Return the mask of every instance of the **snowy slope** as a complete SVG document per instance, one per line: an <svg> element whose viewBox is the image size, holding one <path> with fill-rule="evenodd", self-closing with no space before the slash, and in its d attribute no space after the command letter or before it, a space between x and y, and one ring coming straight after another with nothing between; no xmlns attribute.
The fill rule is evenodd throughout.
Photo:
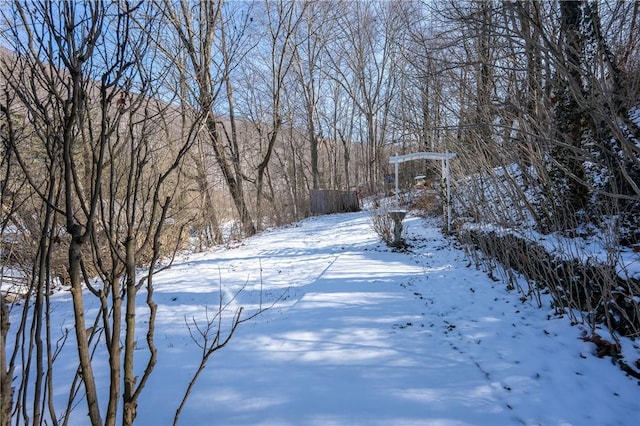
<svg viewBox="0 0 640 426"><path fill-rule="evenodd" d="M367 212L310 218L292 227L265 232L232 249L221 249L185 258L156 276L156 299L159 305L156 341L159 351L158 364L140 400L137 425L170 425L188 383L200 360L200 350L191 338L184 320L204 322L205 312L214 313L219 300L218 287L222 286L226 303L242 288L224 318L232 316L232 309L242 305L249 312L282 297L273 308L240 327L228 346L213 355L184 409L180 424L189 425L462 425L561 424L584 425L640 425L640 385L607 360L596 358L594 345L581 340L581 326L571 326L568 319L555 317L548 304L541 310L469 264L463 253L420 218L410 216L405 220L407 241L412 245L409 253L392 252L380 243L370 227ZM56 321L70 325L69 294L54 295ZM640 344L626 341L623 350L630 361L640 358ZM62 353L60 363L68 363L67 375L78 364L71 349ZM76 409L71 424L86 424L84 401ZM56 380L61 405L66 399L64 374ZM96 369L103 381L107 379L108 369Z"/></svg>

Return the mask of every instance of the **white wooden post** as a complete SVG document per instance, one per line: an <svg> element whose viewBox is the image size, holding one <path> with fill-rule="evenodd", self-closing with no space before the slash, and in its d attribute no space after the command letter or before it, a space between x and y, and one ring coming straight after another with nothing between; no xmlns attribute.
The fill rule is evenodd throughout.
<svg viewBox="0 0 640 426"><path fill-rule="evenodd" d="M398 181L399 175L399 162L395 161L395 193L396 203L399 208L399 185Z"/></svg>

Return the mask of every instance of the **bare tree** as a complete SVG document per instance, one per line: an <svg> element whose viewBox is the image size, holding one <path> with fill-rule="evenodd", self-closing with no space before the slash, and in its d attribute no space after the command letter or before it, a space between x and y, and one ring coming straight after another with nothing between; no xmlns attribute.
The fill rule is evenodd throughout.
<svg viewBox="0 0 640 426"><path fill-rule="evenodd" d="M9 426L11 419L12 396L13 397L12 385L13 369L8 368L6 356L6 340L10 326L9 319L9 314L7 305L4 299L4 295L0 292L0 390L2 397L0 403L0 408L2 411L0 414L0 424L3 426Z"/></svg>
<svg viewBox="0 0 640 426"><path fill-rule="evenodd" d="M21 64L21 71L28 73L28 78L21 74L7 76L7 84L16 94L34 126L37 137L50 160L47 165L51 183L45 193L33 186L47 206L44 221L48 229L53 218L52 209L57 206L50 197L57 192L56 185L60 185L64 198L58 212L64 217L66 230L70 236L68 252L68 272L72 290L79 360L81 367L90 419L95 425L102 422L99 410L86 329L82 287L83 283L81 269L82 249L92 233L97 204L97 197L91 197L90 192L76 167L76 151L83 146L76 140L76 132L85 125L89 91L85 68L91 64L95 46L104 22L104 10L100 4L80 6L73 4L58 5L42 2L27 6L16 2L13 12L17 20L13 35ZM34 396L33 423L41 423L40 400L40 386L36 385ZM17 156L23 152L23 148L16 145L22 141L14 140L12 148ZM42 357L41 349L38 349L37 375L42 375L41 361ZM36 292L36 305L40 303L44 288L39 287ZM22 169L28 175L32 173L27 164L21 162ZM37 345L42 335L36 334L35 341ZM96 175L100 177L101 169L96 168ZM42 22L40 27L35 26L35 22ZM101 153L99 144L96 153ZM25 410L25 420L29 421Z"/></svg>
<svg viewBox="0 0 640 426"><path fill-rule="evenodd" d="M14 248L13 243L8 237L8 232L16 218L19 203L12 195L14 188L12 183L18 179L11 179L19 173L13 159L11 147L11 141L15 139L15 131L13 124L8 118L8 113L12 106L13 96L6 90L0 103L1 122L0 133L0 139L2 143L0 147L0 263L0 426L8 426L11 422L11 415L14 394L13 383L13 376L14 366L9 364L7 357L7 338L10 330L9 309L11 301L6 298L3 288L9 288L7 281L12 278L8 272L6 264L10 262ZM4 81L4 67L2 75Z"/></svg>
<svg viewBox="0 0 640 426"><path fill-rule="evenodd" d="M382 154L387 129L389 108L395 82L393 78L394 53L395 22L389 18L394 3L354 2L356 3L339 3L345 11L339 19L340 36L335 38L329 49L331 53L331 68L326 70L344 88L345 92L358 110L362 123L360 131L366 146L367 178L371 190L379 182L385 161Z"/></svg>
<svg viewBox="0 0 640 426"><path fill-rule="evenodd" d="M454 172L462 178L458 199L459 214L482 223L488 222L519 229L522 234L532 231L555 232L569 237L579 232L598 237L610 249L606 270L615 270L619 253L619 242L628 244L638 240L637 226L628 218L638 216L637 124L629 123L630 113L637 108L638 92L631 90L621 97L621 87L636 87L630 72L638 65L623 60L638 47L631 29L636 27L637 6L631 3L546 2L490 3L441 2L435 5L446 23L439 37L447 42L450 60L442 62L458 76L454 81L459 92L448 104L458 123L455 150L459 155L454 163ZM637 306L619 302L609 297L615 277L601 270L591 283L570 282L570 277L585 273L572 266L566 276L555 275L549 271L535 271L550 275L543 280L554 282L550 289L557 303L585 313L582 318L593 326L594 318L610 327L612 333L633 334L638 327L632 318L637 316ZM514 268L527 271L534 267L527 261L510 257L519 241L489 237L480 240L484 252ZM559 238L557 244L572 255L580 257L581 248ZM617 288L628 296L637 294L637 285L631 280ZM528 289L519 289L528 296L537 293L532 282ZM507 281L517 288L509 272L505 272ZM624 40L632 44L611 44L611 40Z"/></svg>
<svg viewBox="0 0 640 426"><path fill-rule="evenodd" d="M243 317L244 308L236 304L236 298L245 288L238 290L230 300L224 300L224 295L221 279L219 280L219 295L217 307L212 315L205 309L205 322L199 322L194 318L189 319L185 317L185 322L191 337L201 351L201 359L184 393L174 416L173 425L177 425L181 414L200 376L205 370L209 360L216 352L223 349L229 342L241 324L247 322L271 308L281 299L277 298L270 306L264 306L260 303L259 308L252 313ZM230 319L224 317L231 309L233 312ZM262 301L262 293L260 296Z"/></svg>
<svg viewBox="0 0 640 426"><path fill-rule="evenodd" d="M293 52L295 56L295 66L294 70L299 81L306 118L307 131L309 140L312 183L312 189L320 189L320 180L318 164L318 138L319 116L318 106L321 96L321 90L326 90L322 80L326 78L321 71L321 65L326 53L326 48L333 29L334 16L335 10L330 2L320 2L304 1L302 5L304 11L301 17L302 21L295 35L297 48Z"/></svg>
<svg viewBox="0 0 640 426"><path fill-rule="evenodd" d="M199 122L204 123L205 135L212 149L232 198L245 234L249 236L255 234L255 225L248 209L245 197L239 153L233 138L229 139L222 137L214 107L221 91L228 77L229 69L224 67L224 61L216 62L223 53L218 50L222 44L216 45L216 37L222 17L222 1L203 2L195 4L184 0L177 2L165 1L160 9L166 23L176 38L176 48L185 51L186 63L176 63L182 84L193 83L187 86L192 95L180 101L188 103L190 108L196 111ZM174 52L168 52L171 58Z"/></svg>
<svg viewBox="0 0 640 426"><path fill-rule="evenodd" d="M28 118L30 136L9 135L10 149L42 207L37 211L41 229L38 261L34 266L32 291L36 316L32 332L16 337L16 348L22 346L23 357L19 395L15 408L25 423L34 424L68 422L81 385L91 425L116 424L121 400L122 424L134 424L137 401L155 365L153 275L159 257L175 249L179 236L163 250L161 243L180 165L193 140L189 139L174 147L165 145L168 133L161 118L167 105L155 100L152 83L162 79L163 75L149 48L150 36L158 27L148 6L110 3L56 3L44 2L13 3L5 18L14 19L11 32L4 36L16 53L7 59L3 68L6 88L15 94L19 108L3 108L9 124ZM74 318L74 329L79 365L76 377L69 391L68 406L58 414L52 400L48 398L49 416L43 414L44 395L51 399L53 393L52 370L58 348L51 339L47 299L53 279L51 257L58 244L66 253L64 278L70 286ZM142 373L138 378L134 368L138 327L136 304L139 288L146 288L146 303L149 309L145 334L149 355ZM110 379L106 411L102 411L93 370L95 349L101 340L106 345ZM96 316L87 318L85 299L94 296L101 304ZM35 386L30 390L29 374L36 376ZM34 170L37 159L44 168L44 173ZM148 273L140 274L136 269L147 265ZM23 360L29 360L35 352L35 367ZM98 285L91 281L95 276L102 278ZM25 404L33 400L31 411Z"/></svg>
<svg viewBox="0 0 640 426"><path fill-rule="evenodd" d="M265 35L263 45L259 47L258 61L253 61L250 68L253 75L262 75L261 79L253 79L253 84L247 88L249 96L245 103L253 122L255 130L260 140L259 148L255 153L256 216L258 229L262 229L263 207L263 201L268 199L265 195L265 179L269 179L268 168L283 125L284 110L287 93L287 84L294 62L294 52L297 48L295 34L305 11L306 4L299 6L294 2L279 1L275 2L268 1L263 4ZM264 81L265 85L259 85L259 81ZM271 194L271 201L276 202ZM264 102L259 101L264 98Z"/></svg>

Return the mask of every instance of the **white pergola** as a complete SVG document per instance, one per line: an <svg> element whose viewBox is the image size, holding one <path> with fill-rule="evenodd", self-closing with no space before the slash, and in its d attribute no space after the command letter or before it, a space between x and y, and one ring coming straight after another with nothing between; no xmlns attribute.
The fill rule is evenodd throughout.
<svg viewBox="0 0 640 426"><path fill-rule="evenodd" d="M397 198L399 195L398 178L399 164L404 162L423 159L430 160L438 160L442 162L442 175L445 176L446 181L447 201L447 230L450 231L451 221L451 207L450 184L450 168L449 163L451 159L456 157L456 153L445 152L447 153L422 152L421 152L389 157L389 163L394 164L395 170L395 193Z"/></svg>

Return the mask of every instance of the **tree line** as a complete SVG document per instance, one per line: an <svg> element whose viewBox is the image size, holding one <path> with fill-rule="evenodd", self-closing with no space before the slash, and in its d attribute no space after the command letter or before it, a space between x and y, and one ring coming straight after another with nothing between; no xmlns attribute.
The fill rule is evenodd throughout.
<svg viewBox="0 0 640 426"><path fill-rule="evenodd" d="M29 0L5 2L0 13L0 203L0 280L19 283L26 298L17 306L9 293L1 293L0 374L0 424L66 424L77 399L83 400L92 424L134 423L137 401L155 365L153 276L180 248L201 249L309 216L309 191L320 188L358 191L363 197L384 190L389 156L420 151L457 152L452 168L457 220L529 227L538 232L577 235L590 226L611 236L612 242L638 248L640 197L640 72L638 2L590 1L324 1L132 1L58 2ZM79 366L65 408L53 404L53 374L58 347L49 320L49 296L60 285L71 290L75 327L67 337L77 348ZM104 349L110 374L106 397L97 389L93 372L95 348ZM96 317L84 316L87 297L100 305ZM19 324L8 325L9 309L21 309ZM147 305L144 315L136 311L136 300L143 298ZM140 356L135 342L145 341L146 356Z"/></svg>

